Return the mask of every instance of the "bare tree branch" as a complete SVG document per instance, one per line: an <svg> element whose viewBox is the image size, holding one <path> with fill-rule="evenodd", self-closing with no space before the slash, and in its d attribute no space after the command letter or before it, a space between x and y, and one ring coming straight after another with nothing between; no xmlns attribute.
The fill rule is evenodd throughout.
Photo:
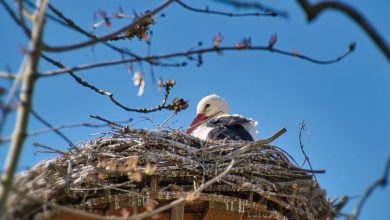
<svg viewBox="0 0 390 220"><path fill-rule="evenodd" d="M26 26L23 21L18 18L16 14L6 2L5 0L0 0L0 3L3 5L7 12L11 17L22 29L27 37L30 38L31 34L31 30L27 27ZM19 7L20 9L20 6Z"/></svg>
<svg viewBox="0 0 390 220"><path fill-rule="evenodd" d="M146 13L142 16L139 17L134 20L134 22L117 30L110 33L106 35L83 42L70 45L56 47L52 47L45 45L43 48L44 51L55 52L60 52L73 50L78 49L98 43L104 41L106 41L118 35L119 34L129 30L131 30L137 27L143 20L152 16L156 14L165 8L174 1L172 0L167 0L155 9L151 11Z"/></svg>
<svg viewBox="0 0 390 220"><path fill-rule="evenodd" d="M274 13L279 16L287 17L289 15L285 12L281 11L273 9L274 8L267 7L257 1L248 1L230 0L215 0L213 1L229 5L239 9L254 9L263 11L268 12Z"/></svg>
<svg viewBox="0 0 390 220"><path fill-rule="evenodd" d="M17 75L13 73L4 72L0 72L0 78L11 79L16 79L17 77Z"/></svg>
<svg viewBox="0 0 390 220"><path fill-rule="evenodd" d="M338 62L344 58L351 53L354 49L354 42L349 47L346 52L334 59L330 60L317 60L304 55L298 54L293 52L289 52L278 49L268 46L258 46L238 47L234 46L220 47L213 47L195 50L188 50L183 52L179 52L160 55L153 55L140 58L132 58L120 60L100 62L89 64L84 64L77 66L69 68L65 68L43 72L38 76L46 77L68 72L69 71L74 71L83 70L100 67L107 66L116 65L126 63L136 62L150 60L156 60L172 58L177 57L185 57L191 60L196 59L191 56L194 55L200 55L210 53L219 53L225 51L267 51L288 56L295 57L309 61L318 64L329 64Z"/></svg>
<svg viewBox="0 0 390 220"><path fill-rule="evenodd" d="M301 6L305 12L309 22L313 21L320 13L328 9L331 9L339 11L348 16L360 26L370 37L374 41L377 46L387 58L390 61L390 48L386 42L375 29L368 21L360 12L344 3L337 1L323 1L315 4L311 4L306 0L296 0Z"/></svg>
<svg viewBox="0 0 390 220"><path fill-rule="evenodd" d="M226 16L231 17L240 17L259 16L277 16L280 15L276 12L272 11L262 13L258 12L250 13L235 13L218 11L209 9L208 7L205 9L200 9L192 7L186 4L179 0L175 0L179 5L188 10L200 13L210 14Z"/></svg>
<svg viewBox="0 0 390 220"><path fill-rule="evenodd" d="M65 22L63 25L76 31L92 39L98 39L98 37L83 29L72 20L64 15L63 13L51 4L48 5L48 6L51 11L61 19ZM130 52L126 50L119 48L118 48L107 42L103 41L102 43L108 47L122 54L130 55L130 56L134 57L138 57L137 55Z"/></svg>
<svg viewBox="0 0 390 220"><path fill-rule="evenodd" d="M100 89L93 85L85 81L73 73L72 69L67 71L74 80L81 85L90 89L101 95L108 96L113 103L118 106L127 111L143 113L146 113L158 111L165 109L167 110L180 111L186 109L188 106L184 100L180 99L174 99L172 104L166 105L167 100L171 89L175 85L175 81L166 81L163 86L165 89L164 98L161 104L153 108L145 109L147 108L130 108L124 105L115 99L113 93ZM41 56L47 61L53 64L58 67L62 68L67 69L63 64L48 57L42 53Z"/></svg>
<svg viewBox="0 0 390 220"><path fill-rule="evenodd" d="M4 209L6 205L9 192L11 188L14 175L19 159L25 138L27 126L29 119L29 115L32 103L32 98L37 71L39 62L40 46L45 17L45 12L47 4L47 0L38 1L39 5L38 9L35 13L32 21L33 25L33 29L26 62L22 73L23 79L22 86L22 90L20 94L20 98L21 104L18 109L16 122L13 137L6 161L4 166L5 170L1 177L1 181L3 185L0 189L0 218L1 220L4 213Z"/></svg>

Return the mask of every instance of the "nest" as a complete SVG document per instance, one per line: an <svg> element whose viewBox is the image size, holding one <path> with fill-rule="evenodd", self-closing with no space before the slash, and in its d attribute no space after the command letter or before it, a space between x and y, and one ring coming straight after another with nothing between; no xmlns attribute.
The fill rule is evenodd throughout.
<svg viewBox="0 0 390 220"><path fill-rule="evenodd" d="M314 171L303 169L291 162L291 158L279 148L270 144L280 133L271 138L255 142L238 142L216 141L205 142L177 131L154 131L131 129L122 129L114 132L112 136L97 139L82 143L74 149L55 159L43 161L30 170L24 172L16 177L13 192L10 197L5 219L41 219L58 213L57 207L71 207L75 209L102 214L106 214L111 210L127 207L147 206L158 201L169 201L185 197L189 200L207 202L216 206L220 209L242 213L248 216L264 216L289 219L324 219L330 216L333 209L326 197L325 191L321 189L313 178ZM216 182L198 194L191 194L195 189L226 170L233 159L234 164L229 171Z"/></svg>

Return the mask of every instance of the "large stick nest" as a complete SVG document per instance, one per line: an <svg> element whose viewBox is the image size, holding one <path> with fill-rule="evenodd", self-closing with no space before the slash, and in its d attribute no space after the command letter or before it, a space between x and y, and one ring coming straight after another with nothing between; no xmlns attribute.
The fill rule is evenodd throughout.
<svg viewBox="0 0 390 220"><path fill-rule="evenodd" d="M54 204L99 213L107 213L107 210L120 208L124 206L139 206L150 204L151 200L180 198L187 195L200 185L223 172L234 158L234 167L217 182L192 199L224 204L220 208L252 215L282 217L290 219L324 219L331 216L333 208L327 200L325 193L313 179L313 171L300 168L292 162L283 150L270 144L273 139L254 142L230 142L216 141L204 142L177 131L155 131L122 129L114 132L113 137L96 139L81 144L76 148L55 159L41 162L32 169L22 173L16 178L6 215L8 219L25 219L42 218L56 212Z"/></svg>

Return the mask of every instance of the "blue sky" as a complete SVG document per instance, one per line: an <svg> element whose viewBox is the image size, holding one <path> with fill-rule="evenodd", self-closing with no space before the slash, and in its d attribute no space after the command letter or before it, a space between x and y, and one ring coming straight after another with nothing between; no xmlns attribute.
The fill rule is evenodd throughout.
<svg viewBox="0 0 390 220"><path fill-rule="evenodd" d="M227 52L222 55L212 54L204 55L204 64L198 68L194 62L183 68L154 68L155 75L164 79L175 79L177 84L170 94L189 100L190 106L188 110L181 112L170 121L173 128L186 128L195 114L196 103L204 96L215 93L223 97L228 101L232 113L237 113L256 119L259 123L260 139L269 136L283 126L289 131L274 142L294 156L297 161L304 161L299 148L297 123L303 120L308 125L303 137L307 153L315 169L325 169L328 173L317 176L322 188L326 189L330 198L334 199L345 194L354 197L343 212L350 212L355 207L358 197L383 171L385 161L390 152L389 124L390 120L390 64L365 33L352 21L340 13L329 11L322 14L313 22L308 24L302 11L294 1L263 2L289 13L289 18L252 17L234 18L199 14L187 11L174 4L164 12L165 16L156 18L156 24L151 27L153 34L151 54L160 54L186 50L202 40L204 46L211 46L213 36L221 32L224 38L221 45L233 45L244 37L251 37L253 45L266 45L271 34L277 33L278 39L276 47L287 51L298 50L303 54L320 59L332 59L346 50L350 42L357 41L356 51L344 60L333 65L318 65L299 59L260 51L244 52ZM171 112L159 112L147 115L125 112L114 105L105 97L77 84L67 75L38 79L36 86L33 109L54 125L91 121L88 115L95 114L114 120L133 118L136 123L146 116L155 122L139 122L135 127L151 129L168 118ZM79 76L101 88L113 92L118 99L132 107L153 107L161 101L163 94L158 91L152 80L150 65L133 64L133 68L143 72L146 80L145 94L140 97L136 97L137 89L132 84L132 76L123 65L77 72ZM93 14L102 8L109 14L116 12L119 5L130 15L134 9L139 12L155 7L161 1L109 1L71 1L51 1L83 28L90 30L93 23ZM0 69L17 71L23 57L19 48L27 45L26 37L0 7L0 28L5 31L0 35L1 49L7 54L0 57ZM360 10L388 42L390 34L389 15L390 1L345 1ZM47 54L69 66L107 60L121 59L119 55L101 45L63 54ZM67 147L65 141L52 133L29 138L25 145L19 170L32 166L42 159L51 158L55 155L33 154L37 149L32 146L33 141L63 149ZM390 219L390 215L387 209L390 202L390 187L377 189L368 201L361 215L361 219ZM48 21L43 39L50 45L61 45L86 40L82 35ZM94 129L78 128L62 131L76 143L94 138L92 134L107 131L107 128ZM143 42L135 39L116 43L120 47L125 47L145 56L147 47ZM203 8L208 5L213 9L237 12L241 11L207 1L185 1L191 5ZM111 28L102 27L94 31L98 36L129 22L129 20L114 20ZM45 126L32 118L28 131L41 130ZM4 135L9 135L13 127L14 115L10 115ZM9 145L3 144L0 149L1 168ZM56 69L43 61L40 66L41 71ZM10 81L0 78L0 86L9 87Z"/></svg>

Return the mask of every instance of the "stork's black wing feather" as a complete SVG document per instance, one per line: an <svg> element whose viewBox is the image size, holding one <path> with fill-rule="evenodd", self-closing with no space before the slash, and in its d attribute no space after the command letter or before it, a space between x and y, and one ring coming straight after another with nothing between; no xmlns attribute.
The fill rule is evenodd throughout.
<svg viewBox="0 0 390 220"><path fill-rule="evenodd" d="M250 123L251 121L251 120L239 115L229 115L227 116L222 116L211 120L207 122L207 127L213 127L228 126L243 125L241 124Z"/></svg>
<svg viewBox="0 0 390 220"><path fill-rule="evenodd" d="M231 140L238 140L253 141L253 138L249 133L243 126L243 124L252 122L250 120L241 116L229 115L230 116L225 116L219 117L215 119L210 120L207 124L207 127L212 127L213 129L209 133L207 138L209 139L216 140L226 139Z"/></svg>

